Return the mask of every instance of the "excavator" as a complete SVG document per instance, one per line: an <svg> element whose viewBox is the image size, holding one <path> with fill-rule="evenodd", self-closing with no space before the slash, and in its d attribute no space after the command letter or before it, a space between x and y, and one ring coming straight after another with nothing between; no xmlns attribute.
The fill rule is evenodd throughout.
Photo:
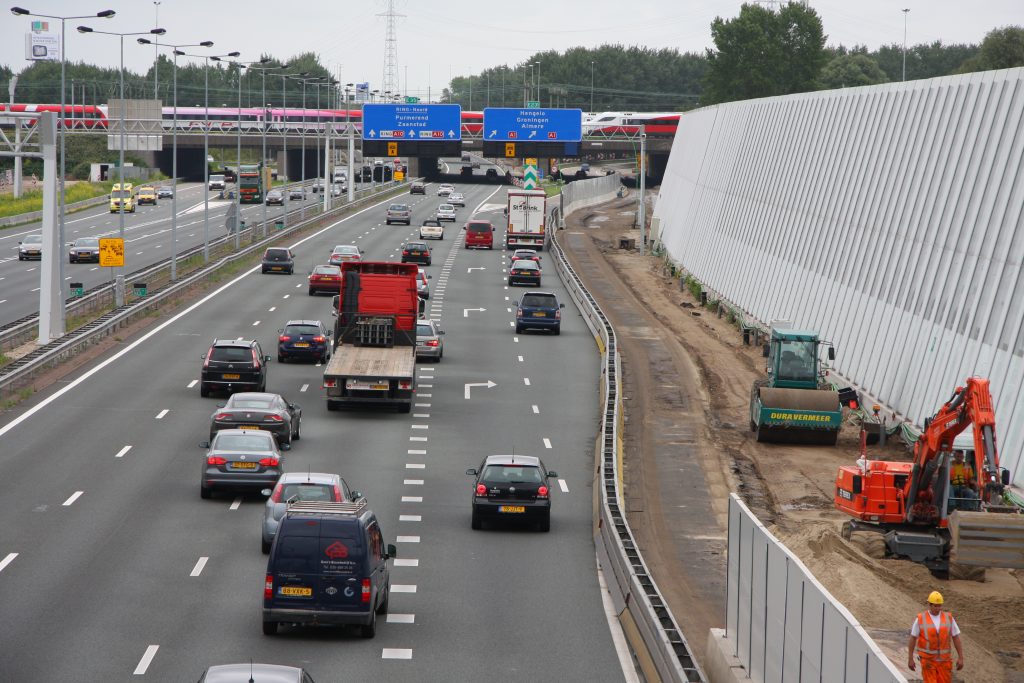
<svg viewBox="0 0 1024 683"><path fill-rule="evenodd" d="M835 482L834 506L854 518L843 525L843 537L849 539L853 531L873 531L884 535L887 555L909 559L924 564L937 577L948 578L951 561L963 566L1016 568L1024 570L1024 516L1016 507L1002 504L1003 489L1009 484L1009 471L1000 467L997 448L995 416L988 379L971 376L934 415L925 421L924 430L915 442L913 462L868 460L863 452L856 465L840 467ZM972 498L951 498L950 473L954 438L969 428L973 428L974 451L967 451L974 474Z"/></svg>

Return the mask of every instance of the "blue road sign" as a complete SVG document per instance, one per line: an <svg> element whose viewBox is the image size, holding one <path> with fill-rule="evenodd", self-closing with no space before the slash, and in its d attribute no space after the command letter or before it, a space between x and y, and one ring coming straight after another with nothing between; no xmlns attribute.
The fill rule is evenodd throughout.
<svg viewBox="0 0 1024 683"><path fill-rule="evenodd" d="M364 104L363 109L362 139L369 140L402 141L461 140L461 106L448 104Z"/></svg>
<svg viewBox="0 0 1024 683"><path fill-rule="evenodd" d="M485 108L483 121L484 141L536 142L579 142L582 137L582 109L530 109L508 108Z"/></svg>

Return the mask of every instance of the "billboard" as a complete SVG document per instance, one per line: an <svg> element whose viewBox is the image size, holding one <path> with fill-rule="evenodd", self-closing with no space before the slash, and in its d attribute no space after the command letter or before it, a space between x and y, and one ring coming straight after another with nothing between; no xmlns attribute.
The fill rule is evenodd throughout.
<svg viewBox="0 0 1024 683"><path fill-rule="evenodd" d="M32 31L25 36L26 59L37 61L61 61L61 49L60 37L58 33L49 31L49 22L39 21L32 21Z"/></svg>

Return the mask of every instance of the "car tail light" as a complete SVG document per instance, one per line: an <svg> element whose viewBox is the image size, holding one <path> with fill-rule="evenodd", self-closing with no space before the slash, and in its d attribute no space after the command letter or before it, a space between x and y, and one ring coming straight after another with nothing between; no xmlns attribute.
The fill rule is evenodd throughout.
<svg viewBox="0 0 1024 683"><path fill-rule="evenodd" d="M283 484L278 483L275 487L271 496L271 501L277 503L281 502L281 500L283 489Z"/></svg>
<svg viewBox="0 0 1024 683"><path fill-rule="evenodd" d="M549 491L548 487L543 485L538 488L537 493L538 498L547 498Z"/></svg>
<svg viewBox="0 0 1024 683"><path fill-rule="evenodd" d="M206 356L203 366L204 368L208 368L211 358L213 350L212 346Z"/></svg>
<svg viewBox="0 0 1024 683"><path fill-rule="evenodd" d="M280 336L279 337L279 342L285 342L290 341L291 337L287 335L282 335Z"/></svg>
<svg viewBox="0 0 1024 683"><path fill-rule="evenodd" d="M333 486L334 494L334 498L335 502L340 502L344 500L341 489L338 485Z"/></svg>
<svg viewBox="0 0 1024 683"><path fill-rule="evenodd" d="M517 311L516 316L518 317L522 317L523 315L523 309L521 308L517 308Z"/></svg>
<svg viewBox="0 0 1024 683"><path fill-rule="evenodd" d="M412 380L399 380L398 387L400 389L410 389L412 386Z"/></svg>
<svg viewBox="0 0 1024 683"><path fill-rule="evenodd" d="M324 388L337 388L337 380L333 379L325 379L323 384Z"/></svg>
<svg viewBox="0 0 1024 683"><path fill-rule="evenodd" d="M371 599L371 582L369 578L364 578L362 582L361 598L361 602L365 604L369 603Z"/></svg>
<svg viewBox="0 0 1024 683"><path fill-rule="evenodd" d="M257 354L256 349L252 348L251 351L253 362L254 369L260 369L260 360Z"/></svg>
<svg viewBox="0 0 1024 683"><path fill-rule="evenodd" d="M224 420L232 417L232 415L233 414L224 412L225 413L217 413L214 417L215 420Z"/></svg>
<svg viewBox="0 0 1024 683"><path fill-rule="evenodd" d="M265 467L277 467L279 464L279 459L275 457L268 457L260 460L259 464Z"/></svg>
<svg viewBox="0 0 1024 683"><path fill-rule="evenodd" d="M403 250L403 255L409 255L409 250Z"/></svg>
<svg viewBox="0 0 1024 683"><path fill-rule="evenodd" d="M313 339L314 342L321 343L325 342L325 337L317 335Z"/></svg>
<svg viewBox="0 0 1024 683"><path fill-rule="evenodd" d="M285 420L279 415L271 414L265 416L264 420L267 421L282 422Z"/></svg>
<svg viewBox="0 0 1024 683"><path fill-rule="evenodd" d="M226 458L218 456L208 456L207 461L208 465L225 465L227 461Z"/></svg>
<svg viewBox="0 0 1024 683"><path fill-rule="evenodd" d="M265 578L264 595L264 599L272 599L273 595L273 574L267 574Z"/></svg>
<svg viewBox="0 0 1024 683"><path fill-rule="evenodd" d="M486 495L487 491L487 487L481 483L476 486L476 496L482 496Z"/></svg>
<svg viewBox="0 0 1024 683"><path fill-rule="evenodd" d="M435 347L439 346L439 340L433 339L429 340L428 339L425 343L426 346Z"/></svg>
<svg viewBox="0 0 1024 683"><path fill-rule="evenodd" d="M560 310L556 310L555 313L555 319L559 319L560 321L561 316L561 312Z"/></svg>

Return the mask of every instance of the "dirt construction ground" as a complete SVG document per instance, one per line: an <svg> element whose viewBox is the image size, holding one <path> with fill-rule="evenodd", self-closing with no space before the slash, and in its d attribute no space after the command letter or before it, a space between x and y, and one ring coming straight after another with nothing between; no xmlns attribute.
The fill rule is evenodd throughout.
<svg viewBox="0 0 1024 683"><path fill-rule="evenodd" d="M629 519L642 552L698 660L703 657L708 628L724 626L726 513L728 493L737 490L762 521L802 560L829 591L847 607L910 680L921 680L905 668L907 631L931 590L940 590L963 632L966 666L953 680L983 683L1024 683L1024 571L988 570L982 580L936 580L923 565L884 557L880 535L858 533L848 542L839 535L845 516L832 509L832 488L837 467L857 460L859 427L848 415L837 446L758 444L749 430L748 405L751 382L763 376L763 359L755 346L744 346L738 328L704 309L665 272L660 259L617 248L620 236L630 235L635 199L626 198L571 215L558 240L616 328L625 376L626 435L624 465ZM902 443L889 443L883 455L888 459L910 459ZM869 457L879 457L878 448L870 447Z"/></svg>

